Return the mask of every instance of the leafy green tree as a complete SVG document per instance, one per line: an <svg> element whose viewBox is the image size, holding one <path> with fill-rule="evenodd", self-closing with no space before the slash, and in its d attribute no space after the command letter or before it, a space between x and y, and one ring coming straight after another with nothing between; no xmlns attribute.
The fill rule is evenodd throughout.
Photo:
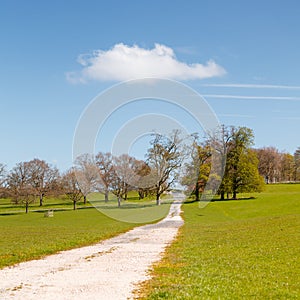
<svg viewBox="0 0 300 300"><path fill-rule="evenodd" d="M237 190L239 179L239 171L238 167L241 154L250 147L253 143L254 138L253 131L246 127L242 127L228 126L223 125L214 133L210 134L208 141L211 146L211 148L218 152L221 158L220 165L221 170L221 174L223 174L223 178L218 191L220 195L222 200L225 199L225 194L229 195L231 193L233 194L233 198L236 198Z"/></svg>
<svg viewBox="0 0 300 300"><path fill-rule="evenodd" d="M240 153L238 161L236 167L229 169L228 179L230 188L233 195L232 199L236 199L238 193L249 192L261 192L264 185L264 181L263 177L259 175L258 168L258 159L255 152L250 149L246 149Z"/></svg>

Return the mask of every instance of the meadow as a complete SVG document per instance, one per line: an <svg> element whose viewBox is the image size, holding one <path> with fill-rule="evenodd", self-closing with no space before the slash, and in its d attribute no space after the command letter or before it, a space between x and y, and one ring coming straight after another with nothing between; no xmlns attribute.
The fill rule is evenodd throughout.
<svg viewBox="0 0 300 300"><path fill-rule="evenodd" d="M30 210L27 215L23 206L11 204L10 199L0 199L0 268L28 260L41 258L41 257L61 251L92 244L111 237L128 230L136 226L151 222L163 218L167 213L169 209L170 201L164 201L164 204L159 207L155 206L155 200L147 199L141 201L133 194L129 195L128 201L122 203L122 207L118 209L116 199L112 196L108 204L104 203L103 196L97 195L92 195L90 200L85 205L81 202L77 204L78 210L72 210L73 205L71 201L64 198L46 198L43 206L39 207L38 201L30 206ZM53 210L55 216L45 218L44 213L49 210ZM123 219L130 222L122 222Z"/></svg>
<svg viewBox="0 0 300 300"><path fill-rule="evenodd" d="M200 210L198 202L188 201L183 205L183 216L185 223L181 229L177 240L168 248L163 260L156 264L152 272L153 279L142 284L137 292L141 299L298 299L300 295L300 254L299 250L300 242L300 184L280 184L276 185L268 185L265 191L259 194L249 194L239 195L242 200L215 201L210 203L204 208Z"/></svg>

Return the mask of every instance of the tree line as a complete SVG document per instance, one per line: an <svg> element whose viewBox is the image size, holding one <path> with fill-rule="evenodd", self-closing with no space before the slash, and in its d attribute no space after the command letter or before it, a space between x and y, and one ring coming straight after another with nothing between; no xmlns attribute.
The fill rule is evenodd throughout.
<svg viewBox="0 0 300 300"><path fill-rule="evenodd" d="M154 196L158 206L162 194L171 189L175 182L180 183L188 193L194 195L195 199L199 201L207 184L213 192L219 194L221 199L230 198L236 199L238 194L242 192L261 191L264 183L300 181L300 147L295 151L294 155L282 152L273 147L268 147L257 149L252 148L254 141L254 135L252 130L246 127L222 126L215 131L200 139L197 134L188 137L193 140L187 147L185 139L177 129L167 136L153 134L150 146L145 156L145 160L139 160L127 154L114 156L110 153L99 152L97 155L85 154L80 155L69 170L61 174L58 169L45 161L36 158L30 161L18 163L8 172L4 164L0 164L0 197L9 197L14 204L24 205L27 213L30 204L39 200L39 205L43 206L45 196L65 196L72 201L74 210L79 201L86 203L88 194L92 192L98 192L104 194L104 201L108 203L111 192L117 197L118 206L127 199L129 191L133 190L138 192L140 199L149 196ZM214 157L218 158L217 162L213 161Z"/></svg>

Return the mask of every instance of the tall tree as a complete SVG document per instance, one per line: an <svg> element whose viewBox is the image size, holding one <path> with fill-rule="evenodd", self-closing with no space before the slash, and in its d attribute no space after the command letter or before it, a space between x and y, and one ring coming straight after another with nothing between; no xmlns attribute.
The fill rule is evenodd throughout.
<svg viewBox="0 0 300 300"><path fill-rule="evenodd" d="M147 163L151 169L151 180L153 180L153 188L155 192L156 198L156 204L160 206L160 198L162 194L166 191L170 189L171 185L177 180L178 176L179 169L183 163L184 155L182 140L180 136L180 132L177 130L170 134L170 136L164 136L160 134L155 134L151 142L150 141L151 146L148 150L147 155Z"/></svg>
<svg viewBox="0 0 300 300"><path fill-rule="evenodd" d="M208 140L211 148L218 152L221 158L220 168L222 169L223 178L221 184L219 188L219 192L221 199L225 199L225 195L227 192L227 195L232 194L235 200L237 195L240 179L240 171L239 167L240 159L241 155L253 144L254 136L252 130L246 127L242 127L228 126L223 125L214 133L210 134Z"/></svg>
<svg viewBox="0 0 300 300"><path fill-rule="evenodd" d="M211 148L208 144L204 143L200 144L195 140L192 146L194 151L191 151L191 161L185 164L185 174L181 180L181 184L187 187L187 190L191 193L195 195L195 200L199 202L201 193L203 192L208 180L211 168L211 160L210 160L212 153Z"/></svg>

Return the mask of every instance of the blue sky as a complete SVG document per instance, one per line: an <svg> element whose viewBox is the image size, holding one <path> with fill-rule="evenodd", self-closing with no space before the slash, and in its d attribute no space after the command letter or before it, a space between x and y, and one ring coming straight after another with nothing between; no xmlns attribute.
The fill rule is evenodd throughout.
<svg viewBox="0 0 300 300"><path fill-rule="evenodd" d="M94 97L120 80L104 71L101 64L107 53L117 45L122 45L121 49L139 51L155 49L155 44L162 45L165 52L172 51L176 70L178 62L187 65L186 78L173 76L172 72L165 74L189 85L205 98L223 124L247 126L254 130L256 147L271 146L293 153L300 144L299 134L300 116L300 5L298 1L74 1L28 1L2 0L0 6L0 78L1 82L0 95L0 137L1 143L0 162L12 167L15 163L37 157L56 164L62 171L71 166L73 136L76 125L84 109ZM210 79L197 77L192 66L198 65L206 66L211 60L218 68ZM85 75L86 66L77 62L81 54L84 63L95 66L93 75ZM118 61L107 66L113 74L123 74L118 68ZM76 80L70 80L70 73ZM125 79L132 74L125 74Z"/></svg>

